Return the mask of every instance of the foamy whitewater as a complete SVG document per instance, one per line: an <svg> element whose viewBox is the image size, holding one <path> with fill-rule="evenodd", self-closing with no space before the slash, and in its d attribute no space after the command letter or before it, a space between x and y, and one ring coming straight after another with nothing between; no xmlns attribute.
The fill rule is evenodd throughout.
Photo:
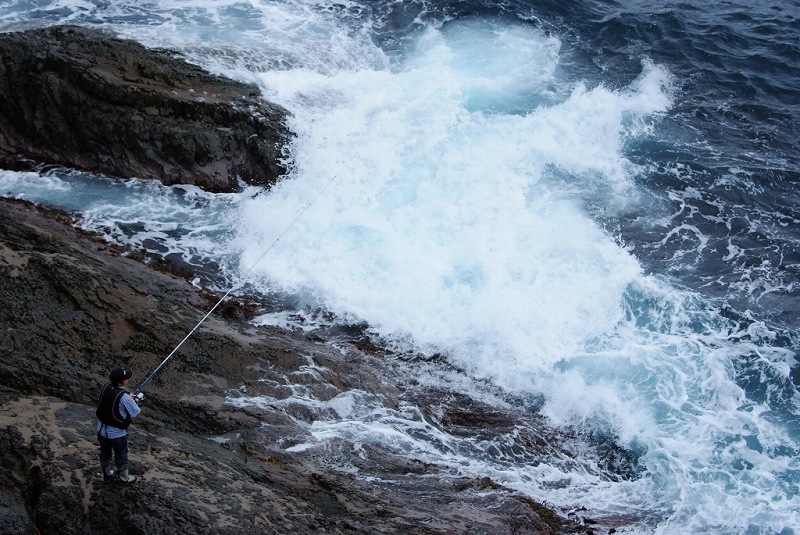
<svg viewBox="0 0 800 535"><path fill-rule="evenodd" d="M595 515L631 514L640 533L797 533L800 522L800 402L797 367L800 218L797 208L798 163L789 129L765 127L769 138L750 137L735 92L714 102L713 89L735 81L741 65L709 67L714 36L741 33L756 43L772 24L788 43L776 62L797 66L800 3L776 2L773 8L706 2L696 11L686 3L651 11L631 0L614 9L586 2L571 7L523 2L430 5L412 0L378 5L308 0L12 1L0 6L0 31L68 23L105 27L150 46L171 47L210 71L257 84L266 98L291 110L291 172L269 191L249 187L237 194L213 195L188 186L168 188L146 181L123 181L66 170L31 173L0 172L0 193L74 210L79 224L123 243L220 267L217 279L195 281L220 288L243 280L248 291L281 296L293 306L258 318L258 323L291 326L291 317L303 316L306 329L322 316L338 323L365 323L375 337L400 353L421 356L440 354L475 381L482 379L536 408L554 424L604 435L636 457L642 473L629 480L611 477L588 458L534 465L491 456L492 446L444 435L411 406L388 412L357 391L328 402L339 418L309 424L316 441L294 449L319 448L336 436L357 445L381 440L409 457L492 479L563 510L586 505ZM788 125L797 124L797 71L793 78L754 83L756 89L772 83L773 91L746 97ZM422 382L454 380L444 369L424 376ZM709 82L682 71L695 63ZM235 403L280 403L270 398L239 399ZM475 388L488 404L504 402ZM719 43L715 57L734 53ZM736 51L750 50L742 37Z"/></svg>

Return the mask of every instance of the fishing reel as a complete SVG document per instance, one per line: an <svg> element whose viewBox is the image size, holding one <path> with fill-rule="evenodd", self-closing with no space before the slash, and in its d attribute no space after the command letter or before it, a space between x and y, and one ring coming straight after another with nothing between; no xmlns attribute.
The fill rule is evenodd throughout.
<svg viewBox="0 0 800 535"><path fill-rule="evenodd" d="M134 394L133 397L137 404L141 403L144 399L144 397L145 397L143 393L139 392L139 393Z"/></svg>

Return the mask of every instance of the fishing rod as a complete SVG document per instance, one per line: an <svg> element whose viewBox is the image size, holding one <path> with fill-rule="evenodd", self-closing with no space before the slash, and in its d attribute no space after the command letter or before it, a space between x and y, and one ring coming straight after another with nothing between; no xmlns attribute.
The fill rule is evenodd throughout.
<svg viewBox="0 0 800 535"><path fill-rule="evenodd" d="M139 394L144 387L152 378L170 359L177 351L191 336L200 326L213 312L230 294L233 290L239 286L239 282L237 284L230 288L205 315L169 354L149 375L134 391L134 395L138 400L143 399L143 394L140 398Z"/></svg>
<svg viewBox="0 0 800 535"><path fill-rule="evenodd" d="M246 277L280 240L322 195L338 176L344 167L345 163L341 167L315 196L297 215L256 261L249 267L239 281L230 288L202 318L180 342L173 349L168 355L146 378L134 391L134 396L137 400L141 400L145 397L141 392L145 386L155 375L173 356L178 350L233 291L240 286Z"/></svg>

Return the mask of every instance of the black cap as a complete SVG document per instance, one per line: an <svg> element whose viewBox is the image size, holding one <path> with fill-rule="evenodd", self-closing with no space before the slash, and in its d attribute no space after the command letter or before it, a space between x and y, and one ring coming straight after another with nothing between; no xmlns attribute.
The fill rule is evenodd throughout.
<svg viewBox="0 0 800 535"><path fill-rule="evenodd" d="M113 383L118 384L127 379L130 379L133 375L131 369L126 369L116 368L110 372L109 377Z"/></svg>

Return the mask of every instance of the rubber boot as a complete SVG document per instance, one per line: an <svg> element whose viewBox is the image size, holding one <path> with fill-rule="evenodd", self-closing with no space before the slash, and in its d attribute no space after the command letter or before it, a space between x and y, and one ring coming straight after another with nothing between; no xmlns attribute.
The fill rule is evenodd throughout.
<svg viewBox="0 0 800 535"><path fill-rule="evenodd" d="M134 483L137 479L137 477L129 474L128 465L118 466L117 474L117 478L120 483L124 485L130 484Z"/></svg>
<svg viewBox="0 0 800 535"><path fill-rule="evenodd" d="M117 474L117 471L110 463L102 467L103 478L104 482L109 482L113 480L115 475Z"/></svg>

